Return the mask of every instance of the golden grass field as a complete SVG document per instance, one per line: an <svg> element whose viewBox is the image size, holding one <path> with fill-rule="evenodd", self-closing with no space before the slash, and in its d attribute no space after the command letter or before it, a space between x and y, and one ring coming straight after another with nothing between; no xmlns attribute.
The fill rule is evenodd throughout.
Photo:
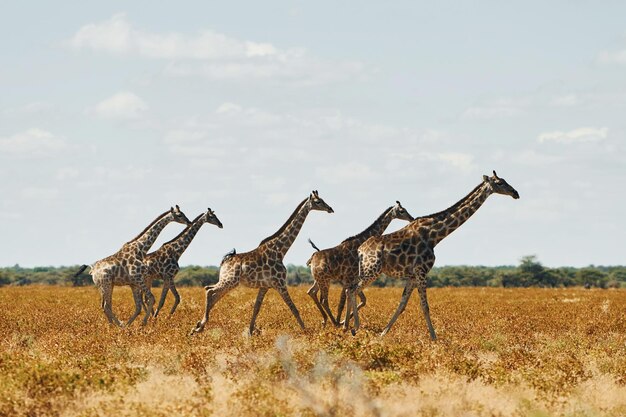
<svg viewBox="0 0 626 417"><path fill-rule="evenodd" d="M431 342L415 296L388 335L381 339L378 335L397 306L401 292L400 288L367 289L368 305L361 312L363 329L354 337L329 325L323 329L318 311L301 286L289 290L308 328L304 333L276 292L269 292L257 321L261 334L249 338L245 334L257 292L239 287L217 304L204 333L191 337L187 334L203 314L204 292L201 288L181 288L182 301L173 318L166 315L142 328L138 319L129 329L110 326L100 308L99 294L94 287L80 288L34 286L0 288L0 415L65 416L135 415L156 416L178 415L305 416L626 416L626 290L445 288L428 290L431 315L440 340ZM129 288L118 288L113 295L114 309L120 319L127 319L133 308ZM337 288L332 288L332 301L336 306ZM169 312L170 298L163 313Z"/></svg>

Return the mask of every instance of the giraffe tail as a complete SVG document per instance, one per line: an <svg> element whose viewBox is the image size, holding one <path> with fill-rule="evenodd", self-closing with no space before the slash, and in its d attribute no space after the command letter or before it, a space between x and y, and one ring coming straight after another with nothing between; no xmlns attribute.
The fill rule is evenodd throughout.
<svg viewBox="0 0 626 417"><path fill-rule="evenodd" d="M72 276L75 278L77 277L89 267L89 265L82 265L78 271Z"/></svg>
<svg viewBox="0 0 626 417"><path fill-rule="evenodd" d="M223 259L222 260L220 265L222 264L230 258L236 255L236 250L234 247L231 251L224 255Z"/></svg>
<svg viewBox="0 0 626 417"><path fill-rule="evenodd" d="M320 250L313 242L309 237L308 241L312 246L315 250L319 252ZM312 260L315 255L315 253L307 260L306 265L309 266L310 266Z"/></svg>
<svg viewBox="0 0 626 417"><path fill-rule="evenodd" d="M309 237L308 241L311 245L316 251L320 251L320 250L313 242Z"/></svg>

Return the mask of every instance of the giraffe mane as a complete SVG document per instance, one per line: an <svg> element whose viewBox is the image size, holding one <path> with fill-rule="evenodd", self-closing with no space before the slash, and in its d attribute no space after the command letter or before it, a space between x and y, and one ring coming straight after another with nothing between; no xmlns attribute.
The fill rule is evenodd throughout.
<svg viewBox="0 0 626 417"><path fill-rule="evenodd" d="M463 203L473 194L481 187L484 185L484 180L465 196L451 206L444 210L424 216L416 217L412 223L421 219L429 218L438 217L442 216L450 212L455 210Z"/></svg>
<svg viewBox="0 0 626 417"><path fill-rule="evenodd" d="M259 246L275 238L281 234L287 227L292 221L295 217L304 204L308 201L308 197L307 197L299 204L291 215L287 220L280 228L279 230L272 235L264 239L260 242Z"/></svg>
<svg viewBox="0 0 626 417"><path fill-rule="evenodd" d="M170 210L167 210L167 211L158 216L155 220L154 220L141 232L135 237L126 243L130 243L138 239L149 229L155 224L168 214L170 213Z"/></svg>
<svg viewBox="0 0 626 417"><path fill-rule="evenodd" d="M162 245L165 245L173 242L180 238L189 228L193 226L196 222L204 213L202 213L199 215L191 221L189 225L184 228L177 236L166 242Z"/></svg>
<svg viewBox="0 0 626 417"><path fill-rule="evenodd" d="M357 239L365 234L369 233L379 221L393 209L393 206L391 206L385 210L374 222L363 231L342 241L341 243L343 243Z"/></svg>

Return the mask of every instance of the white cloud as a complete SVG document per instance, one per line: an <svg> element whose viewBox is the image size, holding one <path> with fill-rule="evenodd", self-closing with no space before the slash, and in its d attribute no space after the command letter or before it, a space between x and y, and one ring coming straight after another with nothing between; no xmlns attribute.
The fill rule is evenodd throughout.
<svg viewBox="0 0 626 417"><path fill-rule="evenodd" d="M352 161L347 163L330 166L319 167L316 169L316 173L319 177L332 184L352 183L356 181L364 181L373 178L375 174L369 166L362 163Z"/></svg>
<svg viewBox="0 0 626 417"><path fill-rule="evenodd" d="M560 131L545 132L540 134L537 139L541 142L574 143L581 142L595 142L606 138L608 134L608 128L604 127L600 128L587 127L583 127L572 130L568 132Z"/></svg>
<svg viewBox="0 0 626 417"><path fill-rule="evenodd" d="M0 138L0 151L7 154L27 156L44 156L52 154L65 148L66 144L65 140L51 133L41 129L36 128L32 128L5 138Z"/></svg>
<svg viewBox="0 0 626 417"><path fill-rule="evenodd" d="M76 50L88 49L122 55L135 55L153 59L164 59L172 61L165 69L165 74L173 76L200 76L212 79L237 79L241 78L258 79L287 79L310 84L317 84L352 77L363 72L363 65L357 62L328 62L310 57L303 48L292 48L282 49L270 43L242 40L209 30L202 30L195 34L175 33L150 33L133 28L124 14L117 14L106 21L88 24L80 28L67 43Z"/></svg>
<svg viewBox="0 0 626 417"><path fill-rule="evenodd" d="M440 153L435 156L440 160L445 162L460 170L468 172L472 171L476 167L473 163L474 158L473 155L462 153Z"/></svg>
<svg viewBox="0 0 626 417"><path fill-rule="evenodd" d="M603 63L611 63L626 64L626 49L616 51L604 51L599 54L598 60Z"/></svg>
<svg viewBox="0 0 626 417"><path fill-rule="evenodd" d="M1 114L5 116L11 117L25 115L37 115L35 116L43 115L51 111L54 107L49 103L40 101L36 101L20 106L3 110Z"/></svg>
<svg viewBox="0 0 626 417"><path fill-rule="evenodd" d="M56 198L59 194L59 190L55 188L28 187L21 189L20 194L23 198L35 200L51 200Z"/></svg>
<svg viewBox="0 0 626 417"><path fill-rule="evenodd" d="M118 53L130 52L131 46L132 30L124 14L117 14L105 22L88 24L79 29L69 42L72 47L79 49L83 48L97 50L104 50L109 52Z"/></svg>
<svg viewBox="0 0 626 417"><path fill-rule="evenodd" d="M575 94L567 94L567 95L555 97L550 101L550 105L557 107L572 107L581 104L583 100L581 97Z"/></svg>
<svg viewBox="0 0 626 417"><path fill-rule="evenodd" d="M77 169L72 167L63 167L58 170L56 174L56 179L61 180L65 180L77 178L81 172Z"/></svg>
<svg viewBox="0 0 626 417"><path fill-rule="evenodd" d="M131 48L131 37L132 37L130 24L126 20L126 15L122 14L116 14L109 20L99 23L90 23L79 29L69 42L71 46L77 49L84 49L103 50L108 52L119 53L128 52Z"/></svg>
<svg viewBox="0 0 626 417"><path fill-rule="evenodd" d="M203 60L250 57L262 57L280 54L279 50L271 44L248 41L241 41L213 31L204 30L194 35L189 35L171 32L163 34L145 32L140 30L134 29L128 21L124 13L120 13L103 22L87 24L80 28L69 41L69 45L76 49L88 49L120 54L135 54L146 57L161 59L194 59Z"/></svg>
<svg viewBox="0 0 626 417"><path fill-rule="evenodd" d="M563 156L558 156L541 153L531 149L520 152L514 155L513 160L521 164L526 165L553 165L563 160Z"/></svg>
<svg viewBox="0 0 626 417"><path fill-rule="evenodd" d="M220 114L237 113L241 112L242 108L242 107L236 104L228 102L226 102L222 104L216 109L216 113Z"/></svg>
<svg viewBox="0 0 626 417"><path fill-rule="evenodd" d="M223 102L212 112L202 117L192 117L166 133L163 142L173 155L190 158L190 164L199 158L211 158L209 165L242 164L260 169L269 169L289 163L299 164L311 159L321 158L325 161L314 173L330 183L338 183L371 178L378 172L400 172L404 175L425 164L468 172L476 169L474 154L459 152L449 152L451 138L449 134L433 130L422 132L407 128L375 123L347 116L336 110L299 113L276 113L231 102ZM236 153L237 159L231 158Z"/></svg>
<svg viewBox="0 0 626 417"><path fill-rule="evenodd" d="M502 118L510 118L522 114L527 103L517 101L508 99L501 99L488 104L474 106L470 107L464 111L461 117L467 120L484 120Z"/></svg>
<svg viewBox="0 0 626 417"><path fill-rule="evenodd" d="M129 92L120 92L98 103L93 109L93 113L97 116L106 119L127 120L138 119L148 108L147 104L139 97L133 93Z"/></svg>
<svg viewBox="0 0 626 417"><path fill-rule="evenodd" d="M95 167L93 170L98 177L108 182L113 181L139 181L144 180L149 177L152 172L152 168L146 168L133 166L129 166L116 168L102 167Z"/></svg>
<svg viewBox="0 0 626 417"><path fill-rule="evenodd" d="M165 137L164 142L169 145L184 144L195 143L207 137L207 133L203 131L186 129L176 129L170 131L166 133Z"/></svg>

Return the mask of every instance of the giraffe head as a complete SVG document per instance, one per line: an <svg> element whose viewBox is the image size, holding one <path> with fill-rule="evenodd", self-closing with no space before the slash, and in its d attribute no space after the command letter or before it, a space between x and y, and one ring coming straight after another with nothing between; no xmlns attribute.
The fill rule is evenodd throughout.
<svg viewBox="0 0 626 417"><path fill-rule="evenodd" d="M215 225L221 229L223 226L222 224L213 211L209 208L208 208L206 213L205 214L205 222L211 224Z"/></svg>
<svg viewBox="0 0 626 417"><path fill-rule="evenodd" d="M192 223L191 222L187 217L180 209L178 205L174 206L176 207L171 207L170 212L173 218L173 221L186 225L190 225Z"/></svg>
<svg viewBox="0 0 626 417"><path fill-rule="evenodd" d="M515 199L519 199L519 193L502 178L498 177L494 169L493 173L493 177L489 177L485 175L483 176L483 180L489 184L494 192L499 194L508 195Z"/></svg>
<svg viewBox="0 0 626 417"><path fill-rule="evenodd" d="M396 201L396 205L393 206L391 210L391 214L393 218L401 220L413 221L414 220L413 216L409 214L407 210L403 207L399 201Z"/></svg>
<svg viewBox="0 0 626 417"><path fill-rule="evenodd" d="M310 205L311 210L316 210L325 211L329 213L334 213L333 209L320 198L318 194L317 190L313 190L309 198L308 204Z"/></svg>

